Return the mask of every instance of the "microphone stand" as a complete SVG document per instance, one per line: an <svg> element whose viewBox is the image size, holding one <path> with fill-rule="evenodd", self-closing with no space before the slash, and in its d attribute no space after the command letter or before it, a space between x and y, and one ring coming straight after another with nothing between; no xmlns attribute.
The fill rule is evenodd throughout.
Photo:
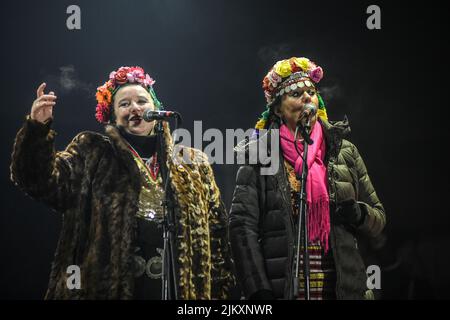
<svg viewBox="0 0 450 320"><path fill-rule="evenodd" d="M164 186L164 195L162 201L163 223L162 222L163 234L163 242L162 267L162 300L178 299L178 286L176 278L176 263L174 250L176 245L175 241L176 237L175 232L175 216L174 209L175 207L173 191L170 185L170 178L169 169L167 165L167 156L166 152L167 143L164 137L163 120L158 120L155 126L155 129L158 137L159 145L160 170ZM176 119L175 130L178 126L178 120L182 120L177 117Z"/></svg>
<svg viewBox="0 0 450 320"><path fill-rule="evenodd" d="M307 224L308 220L307 211L307 201L306 186L308 171L307 160L308 150L308 146L312 144L313 142L310 137L310 116L304 126L299 123L295 131L294 140L294 144L297 152L301 157L301 153L297 145L296 140L299 129L304 139L303 146L304 154L303 152L302 173L300 178L297 174L297 180L300 180L301 188L298 193L299 207L299 211L297 221L297 232L294 261L294 268L295 272L293 280L293 295L296 299L299 295L299 273L301 244L303 241L303 275L305 283L305 300L310 300L310 271L308 245L308 233Z"/></svg>

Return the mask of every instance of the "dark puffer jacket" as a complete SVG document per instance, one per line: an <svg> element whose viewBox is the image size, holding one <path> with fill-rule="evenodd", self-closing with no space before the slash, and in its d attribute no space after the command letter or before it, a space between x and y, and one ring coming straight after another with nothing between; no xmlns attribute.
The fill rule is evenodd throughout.
<svg viewBox="0 0 450 320"><path fill-rule="evenodd" d="M230 214L230 231L232 251L240 283L247 298L262 290L271 290L276 298L287 299L291 297L292 270L294 235L294 223L291 204L290 189L281 152L280 153L279 169L275 175L260 175L261 165L244 165L239 169ZM367 278L366 269L358 249L357 240L359 236L375 237L383 230L386 220L383 206L378 198L367 172L365 165L355 146L344 138L350 131L347 120L335 123L319 120L323 127L326 141L326 152L325 163L327 167L329 190L331 223L330 244L336 266L336 298L341 299L363 299L371 296L366 284ZM337 222L335 210L336 204L349 199L355 199L366 217L356 229ZM278 128L278 124L273 123L272 128ZM265 135L269 140L270 135Z"/></svg>

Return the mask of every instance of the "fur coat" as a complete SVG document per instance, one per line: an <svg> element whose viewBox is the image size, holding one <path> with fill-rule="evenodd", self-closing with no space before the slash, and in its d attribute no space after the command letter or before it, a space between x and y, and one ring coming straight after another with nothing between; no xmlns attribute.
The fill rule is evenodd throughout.
<svg viewBox="0 0 450 320"><path fill-rule="evenodd" d="M28 117L15 139L11 168L11 180L29 196L45 203L61 215L63 223L51 271L46 299L133 299L134 281L131 265L132 243L135 237L136 217L138 198L143 180L131 154L117 128L113 126L106 126L106 134L83 132L77 135L63 152L56 152L54 146L55 133L51 128L51 122L42 124ZM179 299L226 299L234 280L231 270L232 265L227 234L227 215L210 165L206 163L177 164L169 163L170 168L171 185L177 205L173 208L176 219L176 262ZM67 268L72 265L80 266L81 289L67 289ZM195 149L183 148L191 158L203 158L204 154ZM165 127L166 138L170 140L169 128Z"/></svg>

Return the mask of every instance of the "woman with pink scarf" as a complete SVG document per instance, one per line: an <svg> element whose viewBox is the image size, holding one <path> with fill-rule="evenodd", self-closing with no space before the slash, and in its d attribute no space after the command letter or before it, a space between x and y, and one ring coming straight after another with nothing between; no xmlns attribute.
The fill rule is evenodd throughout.
<svg viewBox="0 0 450 320"><path fill-rule="evenodd" d="M297 126L309 120L311 144L308 149L306 163L307 169L306 191L308 243L310 278L310 299L373 299L373 292L367 285L366 268L358 248L358 239L374 238L381 233L386 223L385 212L368 175L365 165L356 147L345 138L350 131L347 119L340 122L329 122L324 103L316 87L323 76L323 69L308 59L294 57L276 62L263 80L263 88L268 103L266 110L256 125L256 136L246 144L265 141L268 145L269 151L279 151L279 167L275 174L263 175L261 169L264 164L244 165L239 169L230 214L230 231L232 250L238 278L245 297L249 299L305 299L302 255L300 261L299 291L295 293L293 289L295 249L299 208L298 197L303 161L303 138L300 133L294 138ZM268 137L272 130L278 133L279 148L270 149L274 145ZM309 113L310 109L318 112Z"/></svg>

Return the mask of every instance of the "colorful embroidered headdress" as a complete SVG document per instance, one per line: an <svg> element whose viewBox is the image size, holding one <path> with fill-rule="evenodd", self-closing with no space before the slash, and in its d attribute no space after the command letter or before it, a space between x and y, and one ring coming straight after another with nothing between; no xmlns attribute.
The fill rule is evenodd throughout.
<svg viewBox="0 0 450 320"><path fill-rule="evenodd" d="M153 88L155 81L147 74L145 72L143 68L137 66L131 67L126 67L122 66L116 71L111 72L109 76L109 80L101 86L97 88L96 97L97 103L95 116L98 122L105 124L109 122L111 118L111 114L113 111L112 101L115 94L119 88L127 84L138 84L148 90L153 100L156 109L158 110L162 109L162 105L157 98Z"/></svg>
<svg viewBox="0 0 450 320"><path fill-rule="evenodd" d="M270 114L270 109L277 98L282 96L282 95L298 88L315 88L315 84L319 83L323 76L323 71L321 67L316 65L315 63L304 57L291 57L293 58L279 61L273 66L264 78L262 84L267 103L266 109L262 114L255 127L257 129L265 128ZM321 96L317 94L319 102L318 116L326 120L327 118L325 105Z"/></svg>

